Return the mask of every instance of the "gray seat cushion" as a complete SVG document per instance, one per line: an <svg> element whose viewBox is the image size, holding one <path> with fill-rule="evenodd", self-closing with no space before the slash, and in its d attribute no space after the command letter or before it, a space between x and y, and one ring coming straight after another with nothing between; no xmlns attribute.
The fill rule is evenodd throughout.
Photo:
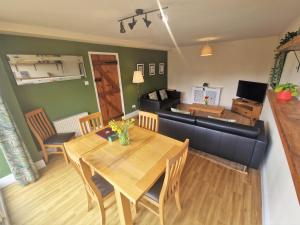
<svg viewBox="0 0 300 225"><path fill-rule="evenodd" d="M159 202L159 198L160 194L163 184L165 176L165 174L163 174L149 190L145 195L153 200L157 202Z"/></svg>
<svg viewBox="0 0 300 225"><path fill-rule="evenodd" d="M54 145L58 144L58 145L68 141L72 139L75 135L75 133L73 132L69 133L59 133L52 136L48 138L44 141L44 144Z"/></svg>
<svg viewBox="0 0 300 225"><path fill-rule="evenodd" d="M114 190L112 185L103 178L103 177L96 173L96 174L92 176L92 181L94 182L98 189L101 193L103 197L107 196L109 194Z"/></svg>

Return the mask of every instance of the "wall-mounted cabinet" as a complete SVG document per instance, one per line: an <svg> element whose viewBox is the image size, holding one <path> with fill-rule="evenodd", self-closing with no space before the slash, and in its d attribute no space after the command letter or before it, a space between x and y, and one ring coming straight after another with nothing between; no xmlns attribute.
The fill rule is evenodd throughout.
<svg viewBox="0 0 300 225"><path fill-rule="evenodd" d="M60 81L66 80L79 79L85 75L85 70L82 56L53 55L6 55L13 74L16 81L17 85L32 84Z"/></svg>

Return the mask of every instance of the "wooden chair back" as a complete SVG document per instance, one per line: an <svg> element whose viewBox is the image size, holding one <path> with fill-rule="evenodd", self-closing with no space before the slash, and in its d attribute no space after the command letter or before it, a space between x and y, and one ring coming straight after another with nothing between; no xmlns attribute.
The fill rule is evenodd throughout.
<svg viewBox="0 0 300 225"><path fill-rule="evenodd" d="M43 145L45 140L51 136L52 136L57 133L56 132L51 123L48 119L43 109L41 108L39 108L25 114L26 122L27 120L28 125L35 137L38 141L40 145Z"/></svg>
<svg viewBox="0 0 300 225"><path fill-rule="evenodd" d="M102 114L100 112L96 112L96 113L91 114L87 116L83 117L79 119L82 133L84 135L93 131L101 129L104 125L103 122Z"/></svg>
<svg viewBox="0 0 300 225"><path fill-rule="evenodd" d="M92 172L89 166L80 158L79 161L80 168L82 173L82 176L85 182L86 190L89 194L98 200L98 204L104 207L103 204L103 200L104 200L101 192L97 187L94 182L93 182L91 178L92 178Z"/></svg>
<svg viewBox="0 0 300 225"><path fill-rule="evenodd" d="M174 195L177 190L178 193L179 189L181 175L187 158L188 153L189 139L186 139L182 147L181 148L180 152L171 158L167 160L166 165L166 171L164 181L160 195L159 200L160 204L165 202Z"/></svg>
<svg viewBox="0 0 300 225"><path fill-rule="evenodd" d="M157 114L141 111L139 111L139 126L146 129L153 131L158 132L158 116Z"/></svg>

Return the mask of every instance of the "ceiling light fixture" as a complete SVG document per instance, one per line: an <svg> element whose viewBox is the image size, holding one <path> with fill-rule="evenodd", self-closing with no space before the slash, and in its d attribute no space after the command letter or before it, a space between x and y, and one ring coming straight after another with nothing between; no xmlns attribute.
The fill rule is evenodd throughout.
<svg viewBox="0 0 300 225"><path fill-rule="evenodd" d="M209 43L205 44L201 50L200 56L212 56L213 55L213 51L210 45L208 44Z"/></svg>
<svg viewBox="0 0 300 225"><path fill-rule="evenodd" d="M123 21L120 21L120 33L125 33L126 31L123 24Z"/></svg>
<svg viewBox="0 0 300 225"><path fill-rule="evenodd" d="M158 16L164 23L167 23L168 21L168 16L165 14L161 15L163 14L159 13Z"/></svg>
<svg viewBox="0 0 300 225"><path fill-rule="evenodd" d="M130 19L132 19L132 22L128 23L129 28L130 28L132 31L137 22L137 20L135 20L135 17L146 15L145 16L143 19L145 24L147 28L151 25L152 21L148 20L147 17L148 14L160 11L162 12L161 10L165 10L169 8L167 7L165 7L160 10L160 9L156 9L147 11L145 11L142 9L136 9L135 11L135 15L134 15L127 17L119 19L118 22L120 22L120 33L125 33L126 31L124 26L123 21ZM161 17L164 23L165 22L167 21L167 17L164 13Z"/></svg>
<svg viewBox="0 0 300 225"><path fill-rule="evenodd" d="M145 18L143 18L145 24L147 28L151 25L152 22L151 21L147 19L147 14L145 14Z"/></svg>
<svg viewBox="0 0 300 225"><path fill-rule="evenodd" d="M128 23L128 27L129 26L131 30L133 29L137 22L134 18L133 16L132 18L132 22Z"/></svg>

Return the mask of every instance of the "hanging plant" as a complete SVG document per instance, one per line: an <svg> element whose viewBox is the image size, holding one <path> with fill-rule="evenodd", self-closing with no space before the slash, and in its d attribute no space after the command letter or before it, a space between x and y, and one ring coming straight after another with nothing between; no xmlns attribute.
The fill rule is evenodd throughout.
<svg viewBox="0 0 300 225"><path fill-rule="evenodd" d="M287 53L288 52L277 52L274 57L274 61L275 61L274 65L271 70L270 77L270 84L273 89L277 84L279 84L281 76L285 62L286 57Z"/></svg>
<svg viewBox="0 0 300 225"><path fill-rule="evenodd" d="M274 57L274 65L271 70L269 82L272 88L275 88L276 85L279 84L282 73L286 58L288 52L286 51L282 52L276 52L276 53ZM294 32L290 32L286 33L284 38L281 39L278 48L277 46L277 50L279 48L291 40L296 36L297 36L300 29L299 30L299 31Z"/></svg>

